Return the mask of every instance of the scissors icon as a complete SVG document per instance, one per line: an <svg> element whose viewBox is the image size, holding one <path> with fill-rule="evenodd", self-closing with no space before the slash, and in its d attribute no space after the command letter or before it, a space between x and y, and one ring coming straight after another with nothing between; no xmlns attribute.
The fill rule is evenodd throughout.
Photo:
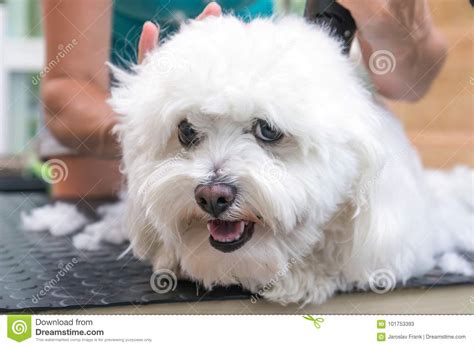
<svg viewBox="0 0 474 347"><path fill-rule="evenodd" d="M312 321L314 326L318 329L321 327L321 323L323 323L325 318L319 317L316 318L310 315L307 315L302 317L307 320Z"/></svg>

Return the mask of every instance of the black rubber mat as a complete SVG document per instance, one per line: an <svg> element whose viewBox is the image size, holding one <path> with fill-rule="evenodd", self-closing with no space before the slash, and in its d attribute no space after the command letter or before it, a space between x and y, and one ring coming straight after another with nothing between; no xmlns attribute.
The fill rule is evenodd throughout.
<svg viewBox="0 0 474 347"><path fill-rule="evenodd" d="M0 311L22 311L26 309L37 311L63 307L74 308L112 305L200 301L223 299L247 299L250 295L238 287L217 288L210 292L189 281L179 281L175 289L164 293L155 293L150 286L151 267L142 263L129 254L117 261L118 256L126 249L127 245L120 246L106 245L99 251L82 251L74 248L70 237L56 237L46 232L26 232L21 229L20 211L28 211L32 208L46 204L48 200L44 194L13 193L15 194L0 194Z"/></svg>
<svg viewBox="0 0 474 347"><path fill-rule="evenodd" d="M175 289L161 294L154 292L150 285L151 267L133 258L130 254L119 260L116 259L128 245L118 246L106 245L98 251L81 251L74 248L70 237L55 237L46 232L24 232L20 225L20 211L28 211L33 208L48 203L47 197L43 194L35 193L0 194L0 311L18 311L31 310L36 311L64 307L73 308L116 305L177 302L234 299L247 299L251 296L237 287L217 288L212 291L208 291L189 281L179 281ZM410 287L450 285L455 284L474 283L474 278L442 273L437 269L426 276L410 280L406 285Z"/></svg>
<svg viewBox="0 0 474 347"><path fill-rule="evenodd" d="M26 176L10 175L12 176L4 175L0 175L0 192L47 192L47 184L42 180L32 176L24 175Z"/></svg>

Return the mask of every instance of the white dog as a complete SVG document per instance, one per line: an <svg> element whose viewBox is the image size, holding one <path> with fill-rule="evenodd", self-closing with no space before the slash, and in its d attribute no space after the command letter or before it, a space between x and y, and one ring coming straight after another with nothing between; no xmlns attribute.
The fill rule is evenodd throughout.
<svg viewBox="0 0 474 347"><path fill-rule="evenodd" d="M123 144L124 169L127 179L126 224L136 256L151 261L155 270L168 269L206 286L238 284L277 302L321 303L338 290L368 287L373 274L383 270L401 282L434 268L436 257L457 248L474 250L473 232L472 173L470 169L458 169L449 174L427 172L422 169L418 156L409 143L399 121L377 102L348 59L341 52L340 43L321 28L292 17L275 20L259 19L247 24L233 17L212 17L185 24L177 34L153 52L131 73L115 71L118 83L112 92L110 103L123 118L118 130Z"/></svg>

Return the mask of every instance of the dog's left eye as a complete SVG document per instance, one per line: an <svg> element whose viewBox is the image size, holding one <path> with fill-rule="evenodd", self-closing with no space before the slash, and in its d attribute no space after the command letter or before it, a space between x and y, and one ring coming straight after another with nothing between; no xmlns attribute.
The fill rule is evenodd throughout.
<svg viewBox="0 0 474 347"><path fill-rule="evenodd" d="M185 147L189 147L193 145L198 143L199 139L198 134L191 124L187 120L183 120L178 126L178 138L181 144Z"/></svg>
<svg viewBox="0 0 474 347"><path fill-rule="evenodd" d="M257 138L262 141L267 142L275 142L279 140L283 137L283 133L280 130L273 127L267 122L265 120L259 119L258 119L255 124L254 129L254 133Z"/></svg>

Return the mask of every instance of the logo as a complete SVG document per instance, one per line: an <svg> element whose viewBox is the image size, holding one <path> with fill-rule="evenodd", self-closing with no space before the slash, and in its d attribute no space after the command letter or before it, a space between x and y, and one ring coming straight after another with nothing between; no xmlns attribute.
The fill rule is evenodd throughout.
<svg viewBox="0 0 474 347"><path fill-rule="evenodd" d="M52 159L43 163L41 167L41 176L43 180L50 184L55 184L66 180L68 176L68 168L65 162L61 160L57 159Z"/></svg>
<svg viewBox="0 0 474 347"><path fill-rule="evenodd" d="M375 271L370 275L369 279L369 283L370 289L374 292L378 294L383 294L393 290L396 285L396 281L395 274L391 271L387 269L380 269Z"/></svg>
<svg viewBox="0 0 474 347"><path fill-rule="evenodd" d="M152 274L150 278L150 285L153 291L159 294L164 294L175 290L177 285L177 278L176 274L172 271L167 269L159 269Z"/></svg>
<svg viewBox="0 0 474 347"><path fill-rule="evenodd" d="M303 318L312 322L315 328L320 329L321 327L321 323L325 322L324 321L324 318L320 317L314 317L311 315L305 315L307 316L303 316Z"/></svg>
<svg viewBox="0 0 474 347"><path fill-rule="evenodd" d="M371 54L369 61L369 67L372 72L377 75L384 75L390 73L394 71L396 67L396 59L392 52L385 50L378 50Z"/></svg>
<svg viewBox="0 0 474 347"><path fill-rule="evenodd" d="M7 326L8 324L7 333L7 337L17 342L21 342L31 337L31 315L8 315L7 318Z"/></svg>
<svg viewBox="0 0 474 347"><path fill-rule="evenodd" d="M260 169L260 173L271 183L276 183L284 181L284 180L288 174L287 169L284 163L278 160L269 160L264 162Z"/></svg>

